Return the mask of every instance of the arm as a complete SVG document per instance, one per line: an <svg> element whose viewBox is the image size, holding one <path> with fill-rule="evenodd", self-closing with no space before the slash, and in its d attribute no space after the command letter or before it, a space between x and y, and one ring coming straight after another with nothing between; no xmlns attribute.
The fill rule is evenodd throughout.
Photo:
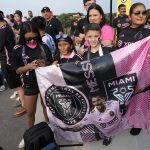
<svg viewBox="0 0 150 150"><path fill-rule="evenodd" d="M19 74L25 73L34 69L38 67L37 60L36 60L31 63L24 66L19 67L16 69L16 73Z"/></svg>

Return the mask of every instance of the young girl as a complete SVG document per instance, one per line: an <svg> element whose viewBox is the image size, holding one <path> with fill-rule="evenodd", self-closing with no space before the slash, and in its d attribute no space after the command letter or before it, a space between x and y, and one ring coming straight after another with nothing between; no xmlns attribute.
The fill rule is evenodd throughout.
<svg viewBox="0 0 150 150"><path fill-rule="evenodd" d="M52 62L52 57L50 53L50 51L47 45L43 43L42 42L40 34L36 26L37 25L30 21L23 23L23 24L20 31L20 38L19 43L20 45L15 46L14 52L13 55L13 61L15 69L17 74L21 74L21 76L23 80L23 84L25 99L25 107L27 111L27 128L33 127L35 120L36 107L39 90L35 73L34 69L38 67L42 67L48 65ZM19 148L23 147L23 143L24 142L20 143Z"/></svg>
<svg viewBox="0 0 150 150"><path fill-rule="evenodd" d="M64 35L56 35L56 40L58 44L58 48L59 50L56 55L55 55L53 64L55 64L59 63L59 64L63 63L67 63L71 62L80 61L82 60L82 57L80 55L76 54L75 48L74 47L72 39L66 34L62 34Z"/></svg>
<svg viewBox="0 0 150 150"><path fill-rule="evenodd" d="M83 59L86 60L92 59L98 57L102 56L109 53L113 51L115 49L111 46L107 47L103 47L105 46L101 45L100 36L101 36L100 33L100 27L99 25L95 23L90 23L92 24L87 24L85 27L85 39L88 43L89 47L85 49L85 51L83 55Z"/></svg>

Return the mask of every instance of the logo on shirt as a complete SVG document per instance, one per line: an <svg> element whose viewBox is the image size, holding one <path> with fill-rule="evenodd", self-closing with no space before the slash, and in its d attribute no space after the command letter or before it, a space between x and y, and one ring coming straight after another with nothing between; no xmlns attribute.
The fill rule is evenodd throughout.
<svg viewBox="0 0 150 150"><path fill-rule="evenodd" d="M120 77L115 78L111 80L105 81L104 82L105 89L107 97L107 100L116 100L120 102L120 105L124 105L125 104L129 101L132 96L136 86L137 82L137 78L136 73L132 73L134 74L124 75Z"/></svg>
<svg viewBox="0 0 150 150"><path fill-rule="evenodd" d="M88 101L84 94L80 91L73 87L69 86L59 86L51 85L47 90L45 94L46 105L48 106L52 113L52 114L63 122L68 125L73 125L82 120L88 111Z"/></svg>
<svg viewBox="0 0 150 150"><path fill-rule="evenodd" d="M134 36L134 39L139 40L141 40L143 37L142 31L137 32Z"/></svg>

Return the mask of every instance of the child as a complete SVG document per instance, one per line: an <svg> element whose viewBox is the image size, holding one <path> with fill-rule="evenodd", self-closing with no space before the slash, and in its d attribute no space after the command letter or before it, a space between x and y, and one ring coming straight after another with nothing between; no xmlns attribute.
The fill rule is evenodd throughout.
<svg viewBox="0 0 150 150"><path fill-rule="evenodd" d="M55 44L53 39L49 34L45 33L46 22L44 18L40 16L36 16L38 17L34 17L32 20L32 22L35 22L39 30L40 34L42 38L42 41L47 44L52 54L52 56L54 56L55 50Z"/></svg>
<svg viewBox="0 0 150 150"><path fill-rule="evenodd" d="M101 36L100 31L101 30L99 25L94 23L90 23L85 26L85 31L84 29L85 35L85 42L83 48L82 46L83 50L80 50L80 54L82 55L84 60L91 59L102 56L111 52L114 50L114 47L112 46L107 47L102 45L101 43L100 36ZM85 48L86 47L88 48Z"/></svg>
<svg viewBox="0 0 150 150"><path fill-rule="evenodd" d="M91 24L87 24L85 27L85 31L84 29L85 34L86 46L87 46L89 47L84 50L83 58L84 60L91 59L102 56L109 53L113 51L115 49L112 46L106 47L101 44L100 37L100 26L98 24L92 23Z"/></svg>
<svg viewBox="0 0 150 150"><path fill-rule="evenodd" d="M80 61L82 60L82 57L80 55L76 54L76 53L73 43L72 39L66 34L60 35L61 34L57 35L56 36L56 41L58 44L58 48L59 50L56 55L55 55L53 64L55 64L59 63L59 64L63 63L67 63L71 62Z"/></svg>
<svg viewBox="0 0 150 150"><path fill-rule="evenodd" d="M39 90L35 73L34 69L48 65L52 62L52 56L48 47L46 44L42 43L41 37L35 23L29 21L24 23L23 24L20 31L20 38L19 43L20 45L15 46L15 47L13 55L13 61L15 69L17 74L21 74L21 76L23 80L23 85L25 98L24 103L25 101L25 106L27 113L27 128L33 127L35 120L36 107ZM23 147L24 145L22 141L19 146L19 148Z"/></svg>

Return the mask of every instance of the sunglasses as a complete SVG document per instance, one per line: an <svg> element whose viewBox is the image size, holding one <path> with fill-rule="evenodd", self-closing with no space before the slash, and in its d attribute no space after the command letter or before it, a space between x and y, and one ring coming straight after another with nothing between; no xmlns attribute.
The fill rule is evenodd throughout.
<svg viewBox="0 0 150 150"><path fill-rule="evenodd" d="M29 42L33 40L36 41L38 41L38 37L37 36L33 37L25 38L26 42Z"/></svg>
<svg viewBox="0 0 150 150"><path fill-rule="evenodd" d="M64 39L67 39L68 37L68 35L67 34L63 34L61 35L59 34L55 36L57 40L62 39L60 38Z"/></svg>
<svg viewBox="0 0 150 150"><path fill-rule="evenodd" d="M134 12L132 13L137 16L141 14L143 15L147 15L147 11L145 9L144 11L140 11Z"/></svg>

